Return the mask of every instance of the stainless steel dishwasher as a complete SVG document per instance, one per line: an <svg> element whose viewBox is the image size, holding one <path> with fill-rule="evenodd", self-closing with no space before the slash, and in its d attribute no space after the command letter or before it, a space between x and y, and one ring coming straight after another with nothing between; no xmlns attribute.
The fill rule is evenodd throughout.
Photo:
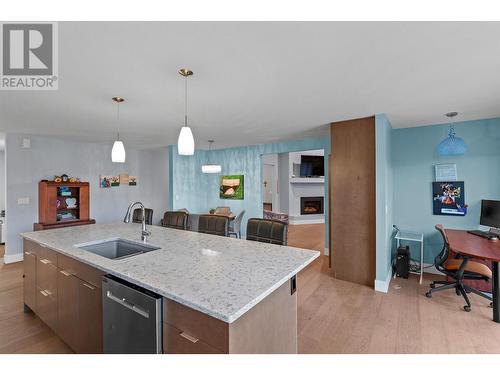
<svg viewBox="0 0 500 375"><path fill-rule="evenodd" d="M162 353L162 299L160 295L110 275L105 275L102 282L103 316L103 342L104 352L109 354Z"/></svg>

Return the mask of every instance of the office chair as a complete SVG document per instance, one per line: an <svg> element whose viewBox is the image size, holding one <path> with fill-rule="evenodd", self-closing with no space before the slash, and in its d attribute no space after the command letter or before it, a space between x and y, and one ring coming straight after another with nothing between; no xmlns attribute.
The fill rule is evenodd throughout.
<svg viewBox="0 0 500 375"><path fill-rule="evenodd" d="M248 219L247 226L246 239L248 240L268 243L273 244L283 245L287 246L287 235L288 225L282 221L276 220L265 219L255 218Z"/></svg>
<svg viewBox="0 0 500 375"><path fill-rule="evenodd" d="M492 271L484 264L470 260L464 257L463 258L451 259L448 238L442 225L438 224L435 227L441 235L444 241L443 248L434 261L435 268L454 280L453 281L443 280L434 281L430 284L430 288L425 297L432 298L433 293L449 289L455 289L457 295L461 294L467 304L463 307L465 311L471 312L471 304L467 294L471 292L491 301L493 300L489 295L467 285L463 285L463 280L469 279L472 280L482 280L489 281L492 276ZM442 285L438 287L435 285Z"/></svg>

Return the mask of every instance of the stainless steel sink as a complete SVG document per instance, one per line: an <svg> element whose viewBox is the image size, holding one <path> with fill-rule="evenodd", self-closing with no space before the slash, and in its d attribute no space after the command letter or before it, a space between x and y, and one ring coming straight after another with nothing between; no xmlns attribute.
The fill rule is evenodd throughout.
<svg viewBox="0 0 500 375"><path fill-rule="evenodd" d="M117 239L112 239L101 241L92 242L74 245L83 250L111 259L121 259L141 254L160 249L161 248L147 244L116 238Z"/></svg>

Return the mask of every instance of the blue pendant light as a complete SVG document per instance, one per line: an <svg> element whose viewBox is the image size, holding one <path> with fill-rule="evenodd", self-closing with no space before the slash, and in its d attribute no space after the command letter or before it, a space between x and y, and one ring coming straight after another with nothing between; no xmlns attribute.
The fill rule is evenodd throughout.
<svg viewBox="0 0 500 375"><path fill-rule="evenodd" d="M456 136L456 132L455 132L453 124L450 123L450 128L449 133L447 138L440 142L438 146L437 145L438 154L442 156L463 155L467 150L467 146L465 142L462 138ZM450 120L459 114L456 112L450 112L445 114Z"/></svg>

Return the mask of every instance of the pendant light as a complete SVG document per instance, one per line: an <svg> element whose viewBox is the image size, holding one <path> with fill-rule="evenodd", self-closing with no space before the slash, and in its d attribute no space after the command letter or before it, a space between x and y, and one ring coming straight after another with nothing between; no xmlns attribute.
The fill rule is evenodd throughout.
<svg viewBox="0 0 500 375"><path fill-rule="evenodd" d="M462 138L456 137L456 132L455 132L453 123L451 121L454 117L459 114L456 112L449 112L444 115L450 119L450 130L447 138L440 142L437 148L439 155L443 156L462 155L466 153L467 147L466 143Z"/></svg>
<svg viewBox="0 0 500 375"><path fill-rule="evenodd" d="M184 126L181 128L178 139L178 155L194 155L194 148L195 148L193 135L191 129L188 125L188 118L187 111L188 107L187 105L188 101L187 78L193 75L192 71L186 68L179 69L179 74L185 78L185 107Z"/></svg>
<svg viewBox="0 0 500 375"><path fill-rule="evenodd" d="M119 121L119 113L120 103L123 103L125 101L123 97L116 96L111 99L117 104L117 118L118 126L117 139L114 143L112 149L111 156L112 162L117 163L125 163L126 158L126 154L123 142L120 140Z"/></svg>
<svg viewBox="0 0 500 375"><path fill-rule="evenodd" d="M220 173L221 171L221 165L217 164L205 164L203 165L202 166L202 173ZM210 158L210 151L212 150L212 146L214 142L214 140L209 140L209 157L207 158Z"/></svg>

